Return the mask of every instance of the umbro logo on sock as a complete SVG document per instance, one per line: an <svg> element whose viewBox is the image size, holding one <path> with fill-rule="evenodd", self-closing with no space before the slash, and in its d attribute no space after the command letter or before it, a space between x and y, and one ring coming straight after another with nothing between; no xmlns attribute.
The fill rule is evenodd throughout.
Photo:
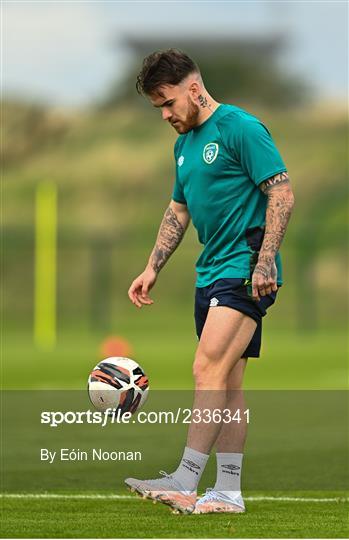
<svg viewBox="0 0 349 540"><path fill-rule="evenodd" d="M228 474L239 476L239 473L237 472L232 472L235 471L240 470L240 467L232 464L228 464L226 465L222 465L222 472Z"/></svg>
<svg viewBox="0 0 349 540"><path fill-rule="evenodd" d="M195 463L192 461L187 459L183 459L183 464L182 462L183 467L187 468L188 469L192 472L198 475L198 472L194 469L200 469L200 466L199 466Z"/></svg>
<svg viewBox="0 0 349 540"><path fill-rule="evenodd" d="M230 470L239 470L240 468L241 467L232 464L228 464L226 465L222 465L222 467L223 467Z"/></svg>
<svg viewBox="0 0 349 540"><path fill-rule="evenodd" d="M183 459L184 462L191 467L197 469L201 469L199 468L201 467L192 461L187 459Z"/></svg>

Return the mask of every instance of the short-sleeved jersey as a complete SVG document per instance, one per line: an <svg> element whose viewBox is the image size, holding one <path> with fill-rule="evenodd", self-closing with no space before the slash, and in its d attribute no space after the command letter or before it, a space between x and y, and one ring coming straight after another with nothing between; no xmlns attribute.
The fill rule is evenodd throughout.
<svg viewBox="0 0 349 540"><path fill-rule="evenodd" d="M258 187L261 182L278 173L286 171L285 165L267 128L255 117L243 110L232 105L221 104L205 122L185 134L179 136L175 144L176 180L172 197L175 201L187 205L193 224L197 231L199 241L205 246L196 264L197 278L196 287L204 287L221 278L241 278L250 279L264 232L267 202L267 197ZM282 283L280 255L276 255L276 263L278 270L278 284Z"/></svg>

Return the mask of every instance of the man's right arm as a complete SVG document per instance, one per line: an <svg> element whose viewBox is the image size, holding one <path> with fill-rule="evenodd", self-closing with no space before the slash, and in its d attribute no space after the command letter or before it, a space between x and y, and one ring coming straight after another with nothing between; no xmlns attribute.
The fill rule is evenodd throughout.
<svg viewBox="0 0 349 540"><path fill-rule="evenodd" d="M149 258L148 265L157 273L160 271L180 243L188 226L190 219L189 213L185 204L178 203L172 200L164 215L162 222L160 226L155 246Z"/></svg>
<svg viewBox="0 0 349 540"><path fill-rule="evenodd" d="M151 304L154 302L149 298L148 293L155 283L158 274L177 247L180 243L184 235L190 221L190 216L186 205L178 203L171 199L170 204L165 213L161 223L154 248L151 254L147 265L143 273L134 280L128 292L129 299L139 308L143 304Z"/></svg>

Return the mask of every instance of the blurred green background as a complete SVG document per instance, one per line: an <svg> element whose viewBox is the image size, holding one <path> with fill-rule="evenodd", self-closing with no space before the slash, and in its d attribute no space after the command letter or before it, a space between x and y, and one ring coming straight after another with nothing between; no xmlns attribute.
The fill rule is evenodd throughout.
<svg viewBox="0 0 349 540"><path fill-rule="evenodd" d="M191 225L181 246L161 273L153 293L154 305L139 311L128 301L127 291L133 279L143 270L153 245L162 216L171 196L174 174L173 147L177 134L134 91L134 77L145 54L156 48L176 46L193 55L201 67L208 89L217 100L241 106L260 118L269 128L287 165L296 197L296 205L282 250L285 284L280 292L278 301L264 322L263 358L251 361L246 377L246 388L282 388L338 389L347 387L347 209L348 191L347 156L347 115L343 100L315 99L311 83L295 75L277 60L284 41L278 37L234 39L211 36L207 39L150 37L128 39L129 58L123 77L108 85L100 96L87 106L71 108L52 105L26 95L25 90L5 93L2 105L3 161L2 216L2 268L3 282L2 363L3 387L8 388L84 388L91 368L102 357L101 342L110 336L121 336L129 342L132 356L147 370L153 388L192 388L191 366L196 345L193 312L195 274L193 265L201 250ZM57 185L58 204L57 259L57 341L53 347L42 348L34 341L35 201L37 187L44 181Z"/></svg>

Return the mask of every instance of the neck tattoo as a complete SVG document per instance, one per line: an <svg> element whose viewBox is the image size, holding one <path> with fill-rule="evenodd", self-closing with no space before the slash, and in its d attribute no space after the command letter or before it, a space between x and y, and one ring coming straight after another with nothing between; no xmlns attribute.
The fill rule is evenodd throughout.
<svg viewBox="0 0 349 540"><path fill-rule="evenodd" d="M201 107L204 108L209 108L209 110L212 110L211 106L208 102L207 98L200 94L198 97L199 102Z"/></svg>

